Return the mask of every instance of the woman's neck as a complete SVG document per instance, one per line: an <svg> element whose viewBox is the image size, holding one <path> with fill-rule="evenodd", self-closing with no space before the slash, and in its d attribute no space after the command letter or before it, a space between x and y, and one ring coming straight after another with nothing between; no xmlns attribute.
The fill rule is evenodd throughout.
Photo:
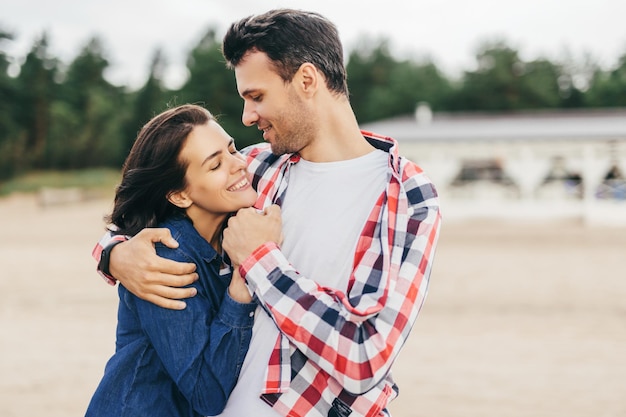
<svg viewBox="0 0 626 417"><path fill-rule="evenodd" d="M226 214L210 214L204 211L200 211L193 210L194 206L192 206L185 211L187 215L191 220L194 227L203 238L215 249L217 253L221 253L221 239L227 216Z"/></svg>

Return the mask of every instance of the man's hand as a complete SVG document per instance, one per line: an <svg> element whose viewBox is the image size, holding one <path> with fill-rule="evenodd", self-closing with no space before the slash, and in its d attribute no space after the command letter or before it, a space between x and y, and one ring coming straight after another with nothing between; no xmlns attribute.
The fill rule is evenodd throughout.
<svg viewBox="0 0 626 417"><path fill-rule="evenodd" d="M126 242L117 245L111 250L109 269L111 275L117 279L132 293L140 298L162 307L177 310L186 308L186 303L178 300L192 297L196 295L196 288L180 288L195 282L198 278L194 263L182 263L159 257L156 253L154 243L159 242L170 248L175 248L179 245L171 236L169 229L147 229L143 230Z"/></svg>
<svg viewBox="0 0 626 417"><path fill-rule="evenodd" d="M280 245L283 239L282 230L282 220L280 207L276 205L271 205L262 213L257 212L255 208L246 208L239 210L237 214L229 219L227 228L224 230L222 246L229 256L233 265L240 265L247 258L251 255L253 251L266 242L274 242Z"/></svg>

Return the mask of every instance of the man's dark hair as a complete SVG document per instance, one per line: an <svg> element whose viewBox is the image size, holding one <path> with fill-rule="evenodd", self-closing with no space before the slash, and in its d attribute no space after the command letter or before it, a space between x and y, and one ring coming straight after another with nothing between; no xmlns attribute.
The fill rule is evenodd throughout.
<svg viewBox="0 0 626 417"><path fill-rule="evenodd" d="M222 51L229 67L234 68L245 58L246 53L257 51L265 53L275 66L277 74L286 82L290 82L295 74L303 63L311 63L325 76L327 87L333 92L348 96L347 79L343 58L343 48L335 25L318 13L289 9L276 9L260 15L250 16L232 24L224 37Z"/></svg>

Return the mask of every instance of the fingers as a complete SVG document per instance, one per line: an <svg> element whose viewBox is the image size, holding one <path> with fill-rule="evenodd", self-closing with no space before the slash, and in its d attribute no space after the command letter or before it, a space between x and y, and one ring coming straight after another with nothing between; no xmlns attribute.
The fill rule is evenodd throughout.
<svg viewBox="0 0 626 417"><path fill-rule="evenodd" d="M179 288L177 287L170 287L166 285L155 284L148 287L145 292L141 292L138 296L143 299L164 308L178 310L186 309L186 304L185 300L193 297L198 294L196 288L192 287ZM172 281L169 277L166 281ZM176 277L177 279L181 277Z"/></svg>
<svg viewBox="0 0 626 417"><path fill-rule="evenodd" d="M143 275L140 280L141 285L137 287L139 292L146 295L136 294L145 299L148 293L152 293L167 298L185 298L190 296L187 291L190 290L196 291L192 288L185 288L197 281L199 277L197 273L193 272L191 273L178 275L174 275L166 273L152 273ZM180 290L184 292L170 291L172 290Z"/></svg>
<svg viewBox="0 0 626 417"><path fill-rule="evenodd" d="M269 216L280 216L281 214L281 210L280 206L279 206L275 204L269 206L264 209L264 213Z"/></svg>
<svg viewBox="0 0 626 417"><path fill-rule="evenodd" d="M193 263L187 263L179 262L164 258L160 257L154 259L154 264L149 267L150 270L159 272L164 276L173 280L166 282L162 284L173 286L180 286L190 284L196 280L186 282L190 275L195 275L197 280L197 274L194 274L197 266ZM182 281L173 281L177 279L182 279ZM184 282L181 285L180 282ZM178 277L171 277L176 276Z"/></svg>
<svg viewBox="0 0 626 417"><path fill-rule="evenodd" d="M155 296L172 300L181 300L191 298L197 294L196 288L192 287L186 287L182 288L165 286L156 286L153 292Z"/></svg>
<svg viewBox="0 0 626 417"><path fill-rule="evenodd" d="M183 301L172 299L165 298L152 294L145 298L145 300L154 304L160 307L173 310L182 310L186 308L186 303Z"/></svg>
<svg viewBox="0 0 626 417"><path fill-rule="evenodd" d="M138 233L134 238L138 238L141 240L146 240L152 243L160 242L166 246L170 248L174 248L178 247L178 242L172 237L169 229L165 228L145 228Z"/></svg>

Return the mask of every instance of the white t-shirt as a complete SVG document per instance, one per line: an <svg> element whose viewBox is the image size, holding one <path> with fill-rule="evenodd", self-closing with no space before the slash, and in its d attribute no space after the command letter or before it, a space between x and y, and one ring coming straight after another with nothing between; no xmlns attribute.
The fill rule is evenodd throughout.
<svg viewBox="0 0 626 417"><path fill-rule="evenodd" d="M288 187L282 206L284 240L281 248L286 257L303 276L314 280L320 285L345 290L350 274L357 242L368 216L387 184L388 155L385 151L375 150L362 157L350 160L325 163L314 163L302 160L290 168ZM270 317L259 306L256 313L250 348L244 362L239 379L221 416L234 417L248 416L263 417L275 417L279 415L259 398L264 383L265 373L271 352L280 332Z"/></svg>

